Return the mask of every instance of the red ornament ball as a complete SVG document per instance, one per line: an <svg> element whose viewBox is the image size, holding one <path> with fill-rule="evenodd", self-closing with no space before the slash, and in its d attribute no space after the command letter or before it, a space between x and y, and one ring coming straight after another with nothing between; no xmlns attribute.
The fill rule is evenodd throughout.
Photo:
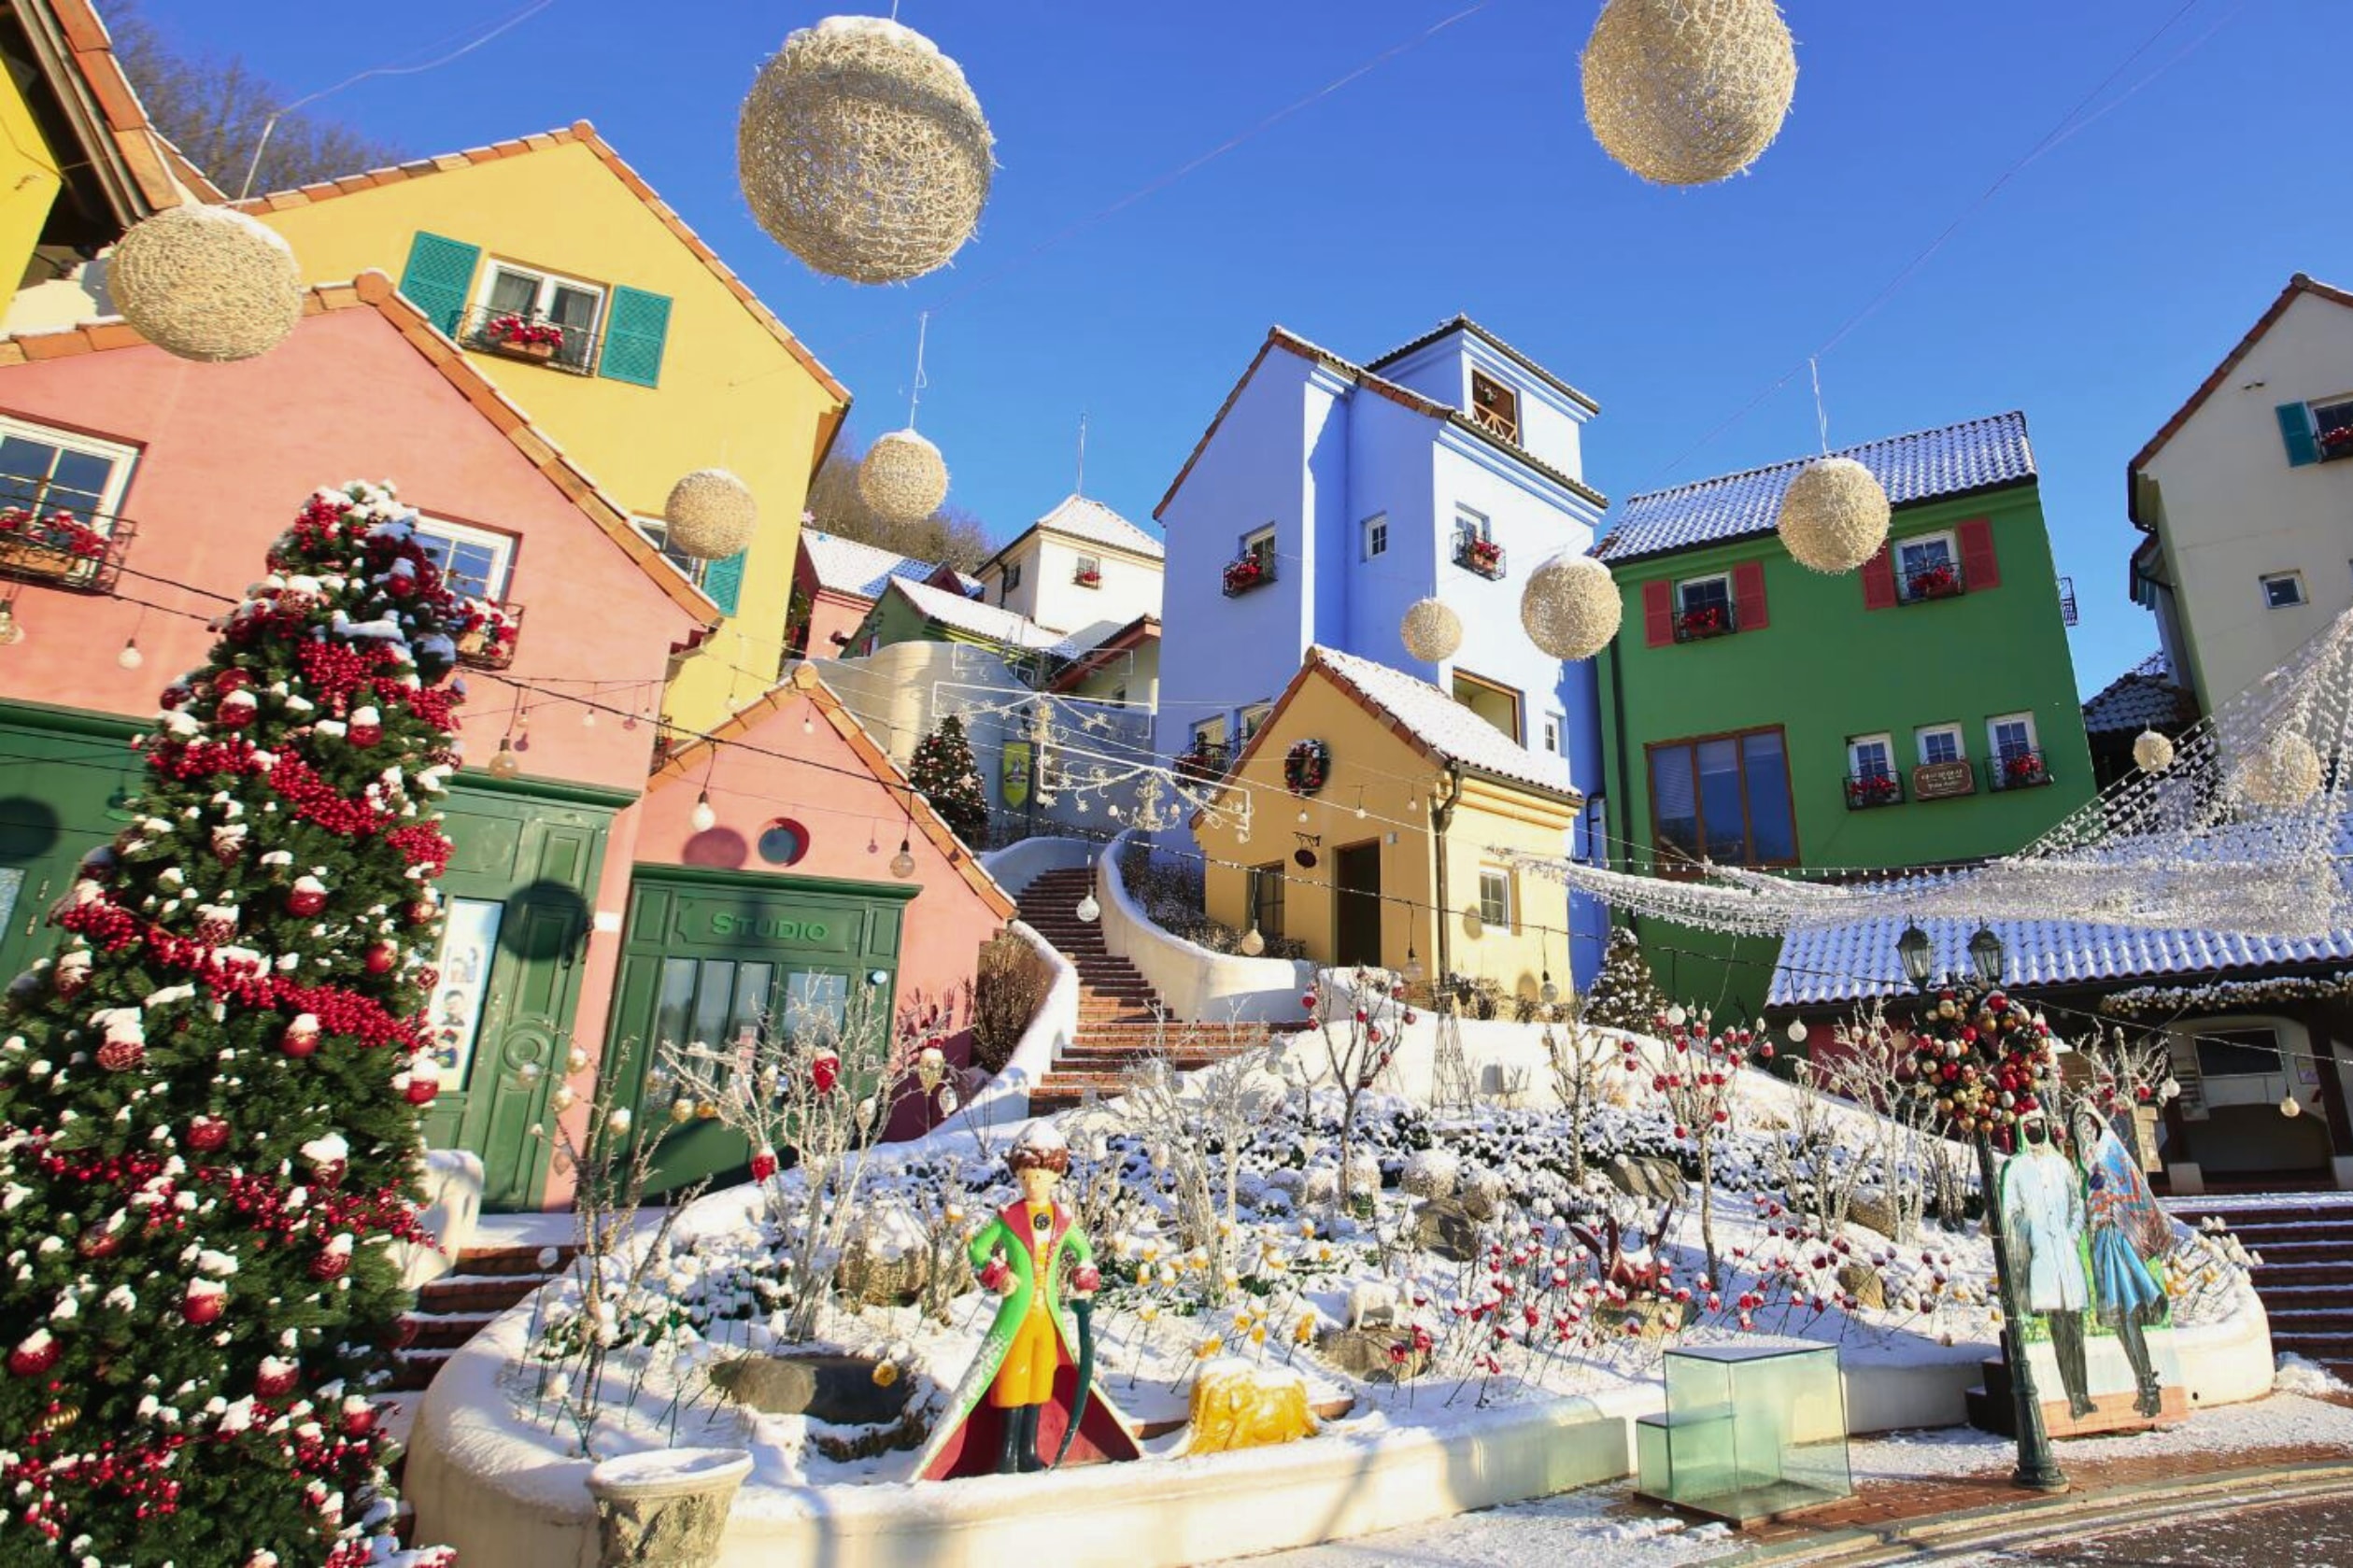
<svg viewBox="0 0 2353 1568"><path fill-rule="evenodd" d="M146 1053L144 1045L133 1040L116 1039L107 1041L99 1047L96 1056L99 1067L110 1072L125 1072L136 1068L143 1063Z"/></svg>
<svg viewBox="0 0 2353 1568"><path fill-rule="evenodd" d="M10 1351L7 1362L8 1369L13 1376L29 1378L42 1376L56 1364L60 1352L55 1341L43 1334L22 1343Z"/></svg>
<svg viewBox="0 0 2353 1568"><path fill-rule="evenodd" d="M421 926L429 925L436 918L439 911L434 904L418 900L408 905L405 911L405 917L411 925Z"/></svg>
<svg viewBox="0 0 2353 1568"><path fill-rule="evenodd" d="M812 1082L819 1094L831 1093L838 1081L841 1064L838 1054L829 1051L822 1051L813 1057L810 1067Z"/></svg>
<svg viewBox="0 0 2353 1568"><path fill-rule="evenodd" d="M373 1406L346 1411L342 1424L344 1433L348 1436L359 1437L364 1436L374 1431L377 1423L377 1412Z"/></svg>
<svg viewBox="0 0 2353 1568"><path fill-rule="evenodd" d="M328 1250L320 1252L311 1263L309 1272L313 1278L322 1280L332 1280L341 1278L347 1270L350 1259L349 1251L338 1250Z"/></svg>
<svg viewBox="0 0 2353 1568"><path fill-rule="evenodd" d="M231 1128L223 1119L201 1114L191 1122L187 1135L187 1143L191 1150L202 1152L215 1151L225 1146L229 1138Z"/></svg>
<svg viewBox="0 0 2353 1568"><path fill-rule="evenodd" d="M77 1245L78 1251L85 1258L101 1259L112 1256L120 1248L121 1239L120 1232L98 1227L82 1231Z"/></svg>
<svg viewBox="0 0 2353 1568"><path fill-rule="evenodd" d="M291 1391L296 1385L298 1377L297 1368L290 1363L274 1360L265 1362L255 1378L254 1392L263 1399L277 1399Z"/></svg>
<svg viewBox="0 0 2353 1568"><path fill-rule="evenodd" d="M378 743L382 738L382 728L378 726L353 724L347 729L347 739L351 745L357 748L369 748Z"/></svg>
<svg viewBox="0 0 2353 1568"><path fill-rule="evenodd" d="M315 1027L306 1028L298 1024L290 1024L280 1038L280 1049L287 1056L298 1059L313 1056L319 1047L319 1033Z"/></svg>
<svg viewBox="0 0 2353 1568"><path fill-rule="evenodd" d="M390 972L399 963L399 950L390 942L378 942L369 947L363 957L363 964L367 973L380 975Z"/></svg>
<svg viewBox="0 0 2353 1568"><path fill-rule="evenodd" d="M750 1165L750 1173L755 1182L764 1182L773 1177L778 1169L778 1160L773 1151L763 1150L754 1155Z"/></svg>
<svg viewBox="0 0 2353 1568"><path fill-rule="evenodd" d="M226 1293L217 1291L198 1293L192 1291L185 1296L181 1305L181 1314L185 1321L193 1326L205 1326L218 1321L225 1310Z"/></svg>
<svg viewBox="0 0 2353 1568"><path fill-rule="evenodd" d="M234 691L249 687L253 683L253 678L249 671L240 668L230 668L222 671L214 679L212 685L216 695L225 696Z"/></svg>
<svg viewBox="0 0 2353 1568"><path fill-rule="evenodd" d="M287 902L289 912L299 918L308 918L319 914L325 907L327 897L322 890L299 886L288 892Z"/></svg>
<svg viewBox="0 0 2353 1568"><path fill-rule="evenodd" d="M408 1104L420 1107L429 1104L437 1096L440 1085L437 1078L426 1077L412 1077L405 1089L404 1095Z"/></svg>

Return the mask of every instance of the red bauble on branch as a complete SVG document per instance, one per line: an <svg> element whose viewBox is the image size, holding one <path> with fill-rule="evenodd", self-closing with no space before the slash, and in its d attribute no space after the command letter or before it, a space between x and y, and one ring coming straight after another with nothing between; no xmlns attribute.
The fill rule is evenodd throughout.
<svg viewBox="0 0 2353 1568"><path fill-rule="evenodd" d="M214 1281L199 1279L191 1282L183 1298L180 1310L185 1321L193 1326L204 1326L215 1322L223 1315L226 1304L226 1289Z"/></svg>
<svg viewBox="0 0 2353 1568"><path fill-rule="evenodd" d="M275 1400L291 1391L296 1385L299 1369L295 1363L275 1357L268 1357L263 1360L255 1378L254 1391L260 1398Z"/></svg>
<svg viewBox="0 0 2353 1568"><path fill-rule="evenodd" d="M325 884L314 876L305 874L298 878L287 896L286 902L289 912L299 918L309 918L318 914L325 908L328 896Z"/></svg>
<svg viewBox="0 0 2353 1568"><path fill-rule="evenodd" d="M10 1350L7 1363L10 1375L29 1378L44 1375L55 1365L61 1355L56 1342L46 1330L36 1330Z"/></svg>
<svg viewBox="0 0 2353 1568"><path fill-rule="evenodd" d="M298 1059L306 1058L314 1054L319 1047L320 1029L319 1021L314 1014L305 1013L298 1016L287 1025L280 1038L280 1049L287 1056Z"/></svg>
<svg viewBox="0 0 2353 1568"><path fill-rule="evenodd" d="M363 965L368 974L380 975L390 972L399 963L399 949L393 944L388 941L372 944L363 954Z"/></svg>
<svg viewBox="0 0 2353 1568"><path fill-rule="evenodd" d="M187 1132L187 1142L190 1149L199 1152L216 1151L225 1146L230 1137L230 1125L225 1120L208 1115L200 1115L191 1120Z"/></svg>

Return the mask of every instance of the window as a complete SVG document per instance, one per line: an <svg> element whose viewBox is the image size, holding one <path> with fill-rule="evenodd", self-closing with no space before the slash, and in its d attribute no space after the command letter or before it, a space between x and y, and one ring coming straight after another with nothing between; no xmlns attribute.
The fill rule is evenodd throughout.
<svg viewBox="0 0 2353 1568"><path fill-rule="evenodd" d="M1920 760L1924 764L1945 763L1963 760L1965 756L1960 726L1948 724L1921 727L1916 732Z"/></svg>
<svg viewBox="0 0 2353 1568"><path fill-rule="evenodd" d="M1283 936L1285 877L1283 864L1278 862L1251 869L1248 872L1247 894L1251 922L1261 937L1270 940Z"/></svg>
<svg viewBox="0 0 2353 1568"><path fill-rule="evenodd" d="M1702 639L1730 631L1735 629L1733 590L1729 574L1722 573L1678 582L1675 586L1677 616L1676 632L1678 642Z"/></svg>
<svg viewBox="0 0 2353 1568"><path fill-rule="evenodd" d="M1992 718L1988 725L1990 748L1993 756L2006 762L2017 756L2033 753L2037 749L2033 714L2023 713Z"/></svg>
<svg viewBox="0 0 2353 1568"><path fill-rule="evenodd" d="M1512 929L1513 900L1511 877L1509 871L1495 868L1481 868L1479 876L1479 916L1483 926L1497 932L1507 932Z"/></svg>
<svg viewBox="0 0 2353 1568"><path fill-rule="evenodd" d="M1663 860L1684 859L1754 866L1794 863L1797 852L1783 731L1778 727L1657 744L1647 747L1654 841Z"/></svg>
<svg viewBox="0 0 2353 1568"><path fill-rule="evenodd" d="M1083 555L1078 558L1073 579L1078 586L1090 588L1099 587L1101 578L1101 569L1099 558Z"/></svg>
<svg viewBox="0 0 2353 1568"><path fill-rule="evenodd" d="M1365 520L1362 526L1363 537L1363 559L1373 559L1385 554L1388 541L1388 524L1384 514Z"/></svg>
<svg viewBox="0 0 2353 1568"><path fill-rule="evenodd" d="M709 562L687 555L670 544L666 520L638 516L631 519L637 531L659 550L666 563L693 584L701 586Z"/></svg>
<svg viewBox="0 0 2353 1568"><path fill-rule="evenodd" d="M1244 536L1241 546L1241 556L1255 561L1263 568L1271 568L1275 554L1275 529L1270 525Z"/></svg>
<svg viewBox="0 0 2353 1568"><path fill-rule="evenodd" d="M1948 596L1960 590L1963 585L1954 533L1946 531L1900 540L1892 547L1899 597L1906 601Z"/></svg>
<svg viewBox="0 0 2353 1568"><path fill-rule="evenodd" d="M439 977L426 1013L432 1053L442 1077L455 1089L465 1085L481 1024L504 910L503 901L452 897L446 905L444 934L434 968Z"/></svg>
<svg viewBox="0 0 2353 1568"><path fill-rule="evenodd" d="M485 269L477 331L488 328L491 321L509 316L552 323L562 329L563 339L556 357L570 366L586 364L603 312L605 292L600 286L497 261Z"/></svg>
<svg viewBox="0 0 2353 1568"><path fill-rule="evenodd" d="M445 520L420 516L414 538L422 550L441 570L450 589L474 598L496 600L505 598L514 541L512 537Z"/></svg>
<svg viewBox="0 0 2353 1568"><path fill-rule="evenodd" d="M2353 455L2353 397L2343 397L2307 404L2318 457L2323 460Z"/></svg>
<svg viewBox="0 0 2353 1568"><path fill-rule="evenodd" d="M2259 580L2266 606L2273 609L2300 606L2307 601L2302 572L2291 571L2262 575Z"/></svg>
<svg viewBox="0 0 2353 1568"><path fill-rule="evenodd" d="M1520 438L1520 423L1517 394L1514 389L1475 369L1470 375L1472 416L1482 428L1506 440L1516 444Z"/></svg>
<svg viewBox="0 0 2353 1568"><path fill-rule="evenodd" d="M109 532L135 456L133 448L0 417L0 506L25 508L43 517L63 512L104 533Z"/></svg>
<svg viewBox="0 0 2353 1568"><path fill-rule="evenodd" d="M2286 1069L2276 1030L2270 1028L2245 1028L2227 1030L2199 1030L2196 1045L2198 1069L2201 1077L2234 1077L2281 1075Z"/></svg>
<svg viewBox="0 0 2353 1568"><path fill-rule="evenodd" d="M1222 752L1226 742L1228 731L1226 719L1223 715L1196 723L1191 732L1194 752L1213 756Z"/></svg>
<svg viewBox="0 0 2353 1568"><path fill-rule="evenodd" d="M1453 675L1453 693L1455 701L1468 708L1516 744L1521 743L1521 694L1514 689L1457 669Z"/></svg>
<svg viewBox="0 0 2353 1568"><path fill-rule="evenodd" d="M1002 569L1000 593L1000 602L1004 601L1020 586L1022 574L1021 562L1007 562Z"/></svg>
<svg viewBox="0 0 2353 1568"><path fill-rule="evenodd" d="M1856 780L1892 778L1894 771L1892 736L1882 733L1849 739L1847 745L1850 776Z"/></svg>
<svg viewBox="0 0 2353 1568"><path fill-rule="evenodd" d="M1457 505L1455 526L1455 538L1458 551L1466 549L1473 543L1492 544L1492 523L1486 516L1466 506Z"/></svg>
<svg viewBox="0 0 2353 1568"><path fill-rule="evenodd" d="M1256 734L1271 714L1273 705L1269 701L1247 706L1240 711L1238 731L1242 743L1246 745Z"/></svg>
<svg viewBox="0 0 2353 1568"><path fill-rule="evenodd" d="M1549 713L1545 716L1543 730L1545 752L1551 755L1562 755L1565 717L1558 713Z"/></svg>

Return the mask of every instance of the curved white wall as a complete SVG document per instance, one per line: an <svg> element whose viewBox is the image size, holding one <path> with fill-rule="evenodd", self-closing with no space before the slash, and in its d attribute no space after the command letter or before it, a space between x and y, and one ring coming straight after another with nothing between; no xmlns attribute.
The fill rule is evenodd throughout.
<svg viewBox="0 0 2353 1568"><path fill-rule="evenodd" d="M1133 839L1132 828L1111 841L1097 864L1097 896L1101 907L1100 925L1108 952L1127 959L1155 989L1173 1020L1184 1022L1297 1022L1301 1016L1299 1000L1313 969L1304 961L1245 957L1217 953L1176 937L1150 921L1129 897L1119 870L1120 854Z"/></svg>

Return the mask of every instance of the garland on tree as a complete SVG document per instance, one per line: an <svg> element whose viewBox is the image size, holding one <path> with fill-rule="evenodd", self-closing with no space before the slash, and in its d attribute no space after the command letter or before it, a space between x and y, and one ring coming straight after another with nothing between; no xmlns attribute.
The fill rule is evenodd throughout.
<svg viewBox="0 0 2353 1568"><path fill-rule="evenodd" d="M1663 1029L1669 1001L1656 986L1637 937L1629 926L1613 926L1609 935L1604 961L1583 998L1581 1017L1585 1024L1655 1035Z"/></svg>
<svg viewBox="0 0 2353 1568"><path fill-rule="evenodd" d="M91 855L50 919L65 932L57 953L11 984L0 1010L0 1315L8 1342L0 1390L0 1531L9 1561L277 1568L447 1562L447 1553L394 1554L383 1435L367 1391L385 1380L407 1299L392 1243L418 1240L418 1112L438 1089L421 1021L441 914L434 884L450 853L432 800L457 767L450 627L460 612L388 487L320 490L267 553L267 574L220 623L208 661L166 688L133 826Z"/></svg>
<svg viewBox="0 0 2353 1568"><path fill-rule="evenodd" d="M984 848L989 813L974 756L960 717L950 713L919 743L910 762L909 781L970 850Z"/></svg>

